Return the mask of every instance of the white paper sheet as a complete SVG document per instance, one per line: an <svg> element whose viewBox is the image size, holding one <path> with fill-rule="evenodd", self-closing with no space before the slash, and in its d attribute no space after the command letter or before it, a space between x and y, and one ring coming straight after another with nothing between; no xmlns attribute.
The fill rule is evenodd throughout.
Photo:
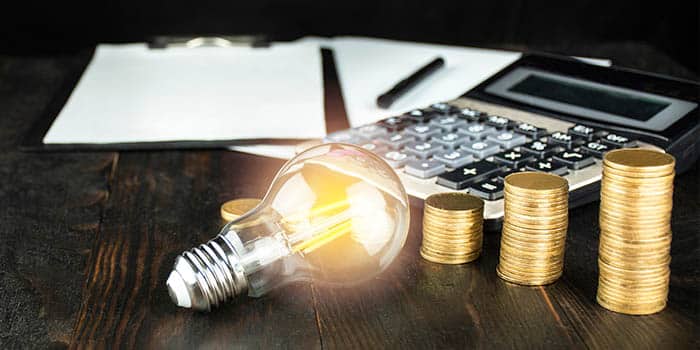
<svg viewBox="0 0 700 350"><path fill-rule="evenodd" d="M44 143L106 143L273 138L317 138L325 135L322 72L318 42L297 42L274 45L270 48L233 47L229 48L174 48L163 50L150 50L143 44L113 45L100 45L87 69L64 107L45 136Z"/></svg>
<svg viewBox="0 0 700 350"><path fill-rule="evenodd" d="M327 46L333 49L346 109L352 127L377 121L389 116L400 114L414 108L421 108L436 102L444 101L456 98L519 58L522 54L517 52L450 46L359 37L339 37L331 39L319 38L304 38L299 41ZM385 92L400 80L411 74L437 56L443 57L446 62L445 67L429 77L392 105L391 109L381 109L376 106L376 97ZM294 147L272 147L262 146L235 146L230 149L277 158L287 158L294 154ZM581 58L587 62L602 65L610 65L610 60L588 59Z"/></svg>

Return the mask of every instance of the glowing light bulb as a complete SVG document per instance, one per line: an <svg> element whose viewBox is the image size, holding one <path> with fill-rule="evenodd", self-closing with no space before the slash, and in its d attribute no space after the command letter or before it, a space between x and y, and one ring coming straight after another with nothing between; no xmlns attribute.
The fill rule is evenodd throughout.
<svg viewBox="0 0 700 350"><path fill-rule="evenodd" d="M373 277L385 269L395 258L405 243L410 219L408 199L402 184L392 169L379 157L359 147L343 144L324 144L304 151L285 164L275 177L264 199L255 209L224 226L220 234L207 243L185 252L177 257L174 268L167 281L170 295L178 306L207 311L231 298L245 294L258 297L277 287L296 281L313 280L341 286L360 282Z"/></svg>

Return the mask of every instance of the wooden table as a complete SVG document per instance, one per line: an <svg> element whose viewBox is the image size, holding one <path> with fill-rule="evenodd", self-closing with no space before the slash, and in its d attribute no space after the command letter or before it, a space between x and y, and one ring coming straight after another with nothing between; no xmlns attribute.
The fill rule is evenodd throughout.
<svg viewBox="0 0 700 350"><path fill-rule="evenodd" d="M413 210L410 237L401 255L384 275L354 289L329 289L313 283L298 283L257 299L242 299L205 314L177 308L169 299L164 283L177 254L216 235L220 226L219 204L235 197L260 197L282 162L228 151L180 151L101 153L23 153L17 146L66 79L90 57L85 52L37 56L0 56L0 322L0 348L30 347L55 348L94 346L174 348L460 348L471 347L498 348L698 348L700 264L698 260L699 214L698 165L676 179L672 273L668 307L657 315L638 317L616 314L599 307L595 301L597 278L598 202L571 210L564 277L551 286L530 288L510 285L495 275L500 232L487 232L482 257L472 264L446 267L421 260L417 252L421 235L421 210ZM686 76L693 76L659 52L641 44L603 46L570 53L611 58L622 65Z"/></svg>

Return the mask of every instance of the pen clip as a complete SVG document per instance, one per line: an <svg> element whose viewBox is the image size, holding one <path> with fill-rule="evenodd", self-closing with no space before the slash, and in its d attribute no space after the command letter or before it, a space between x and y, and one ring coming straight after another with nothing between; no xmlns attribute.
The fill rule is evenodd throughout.
<svg viewBox="0 0 700 350"><path fill-rule="evenodd" d="M261 47L269 47L269 43L263 35L240 35L236 36L230 35L224 35L222 36L156 36L149 40L148 45L150 49L163 49L176 47L189 48L212 47L223 47L248 46L256 48Z"/></svg>

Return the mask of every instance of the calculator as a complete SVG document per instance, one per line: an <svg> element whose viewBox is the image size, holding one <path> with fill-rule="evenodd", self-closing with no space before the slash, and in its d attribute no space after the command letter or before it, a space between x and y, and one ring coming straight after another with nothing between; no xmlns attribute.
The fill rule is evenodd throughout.
<svg viewBox="0 0 700 350"><path fill-rule="evenodd" d="M526 171L546 172L564 177L569 182L570 208L598 200L602 168L601 161L604 154L613 149L639 147L672 153L677 159L677 172L682 172L697 159L699 130L698 117L698 93L700 86L694 82L619 68L601 67L570 58L532 54L526 55L458 98L386 118L374 123L332 133L323 138L324 143L338 142L358 145L378 155L394 168L415 205L421 205L424 198L435 193L455 191L467 192L485 200L484 216L488 223L499 223L504 214L504 178L511 173Z"/></svg>

